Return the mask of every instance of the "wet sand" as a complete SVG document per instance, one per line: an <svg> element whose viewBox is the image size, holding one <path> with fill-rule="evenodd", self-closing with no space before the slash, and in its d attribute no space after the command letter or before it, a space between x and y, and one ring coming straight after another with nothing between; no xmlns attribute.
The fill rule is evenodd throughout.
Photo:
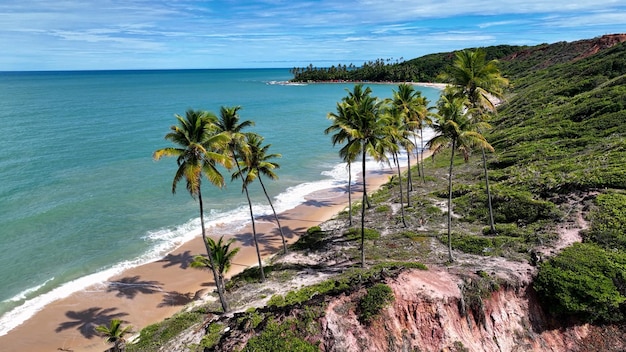
<svg viewBox="0 0 626 352"><path fill-rule="evenodd" d="M214 284L210 271L192 269L188 265L194 255L206 253L199 233L197 238L184 244L161 260L130 269L104 283L91 287L48 305L24 323L0 338L0 351L44 351L103 351L110 347L94 331L95 326L106 324L113 318L119 318L138 331L147 325L163 320L181 310L185 305L213 290ZM293 243L310 227L320 224L346 208L348 201L347 187L317 191L308 196L306 203L278 215L289 243ZM234 275L258 263L252 237L251 224L232 236L241 250L235 258L228 276ZM257 222L256 229L262 256L266 258L282 250L281 238L272 216ZM391 169L368 172L367 184L368 194L386 183L394 173ZM218 239L217 229L208 228L208 235ZM360 193L353 192L353 201L360 199Z"/></svg>

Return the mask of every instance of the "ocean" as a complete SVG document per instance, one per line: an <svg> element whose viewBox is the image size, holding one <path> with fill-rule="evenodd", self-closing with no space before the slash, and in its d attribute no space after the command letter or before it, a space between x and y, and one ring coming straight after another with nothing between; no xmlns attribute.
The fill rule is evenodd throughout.
<svg viewBox="0 0 626 352"><path fill-rule="evenodd" d="M347 183L347 171L330 139L323 131L330 123L326 116L354 84L320 84L292 85L278 84L292 77L288 69L237 69L230 70L79 71L65 72L0 72L0 265L0 337L50 302L105 280L125 269L158 259L199 233L198 204L186 191L183 180L174 196L170 191L177 162L169 157L154 162L151 154L157 149L172 145L163 138L175 121L174 114L184 115L187 109L207 110L219 115L220 106L241 106L240 119L255 121L255 126L247 130L262 135L271 146L269 152L282 154L277 181L264 180L278 211L288 210L304 202L306 194ZM246 201L236 180L220 190L204 181L203 196L207 226L226 226L234 231L250 220ZM256 216L270 214L270 209L257 182L250 189ZM395 85L371 84L373 96L390 98ZM433 88L417 87L434 104L440 91Z"/></svg>

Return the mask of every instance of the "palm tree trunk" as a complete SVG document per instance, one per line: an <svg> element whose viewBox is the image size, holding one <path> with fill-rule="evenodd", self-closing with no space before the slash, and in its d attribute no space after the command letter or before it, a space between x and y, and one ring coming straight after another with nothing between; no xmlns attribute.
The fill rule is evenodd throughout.
<svg viewBox="0 0 626 352"><path fill-rule="evenodd" d="M421 147L420 154L421 161L418 163L418 167L421 163L422 172L421 173L423 183L425 183L424 167L423 158L423 152L424 148L423 139L423 130L424 129L420 128Z"/></svg>
<svg viewBox="0 0 626 352"><path fill-rule="evenodd" d="M251 218L252 226L253 238L256 250L260 272L260 282L264 282L265 280L264 269L263 270L262 260L259 247L256 231L254 216L251 201L247 187L244 184L244 188L249 207L249 210Z"/></svg>
<svg viewBox="0 0 626 352"><path fill-rule="evenodd" d="M227 302L225 298L224 287L220 281L219 276L216 270L212 252L210 246L208 245L207 238L204 221L203 212L203 203L202 198L201 191L202 190L198 189L198 197L200 210L201 230L203 240L211 266L212 271L218 294L223 311L226 313L230 310Z"/></svg>
<svg viewBox="0 0 626 352"><path fill-rule="evenodd" d="M453 163L454 153L456 145L456 141L453 141L451 155L449 171L449 182L448 213L448 220L447 218L448 224L448 246L449 262L453 262L452 252L451 237L451 221L452 207L451 209L452 203L452 175Z"/></svg>
<svg viewBox="0 0 626 352"><path fill-rule="evenodd" d="M401 175L399 160L397 154L398 153L394 153L395 165L396 163L399 181L400 199L401 209L401 213L402 223L405 228L406 226L404 209L403 200L403 193ZM408 194L408 189L407 191L407 196Z"/></svg>
<svg viewBox="0 0 626 352"><path fill-rule="evenodd" d="M411 164L410 160L411 156L411 154L407 149L407 166L408 170L407 175L407 197L408 195L407 206L411 207L410 206L410 197L408 196L409 192L413 191L412 183Z"/></svg>
<svg viewBox="0 0 626 352"><path fill-rule="evenodd" d="M364 232L365 214L365 204L367 199L366 188L366 176L365 155L365 151L363 151L362 169L363 185L363 199L362 203L361 222L361 267L364 268L365 266L364 238L365 236Z"/></svg>
<svg viewBox="0 0 626 352"><path fill-rule="evenodd" d="M488 202L489 217L490 225L490 232L493 236L497 234L495 226L492 203L492 199L490 191L489 183L487 166L486 161L486 156L485 149L481 147L482 153L483 162L485 181L487 198Z"/></svg>
<svg viewBox="0 0 626 352"><path fill-rule="evenodd" d="M417 169L418 173L418 177L421 177L421 172L419 166L419 160L420 151L416 149L416 160L418 168ZM413 137L415 146L417 146L417 143L416 138L414 133Z"/></svg>
<svg viewBox="0 0 626 352"><path fill-rule="evenodd" d="M233 158L238 170L241 175L243 188L245 192L247 200L249 206L249 210L251 218L253 237L257 255L260 272L260 282L264 282L265 278L259 246L257 237L254 217L251 200L250 198L248 189L245 182L246 177L241 173L241 169L239 165L238 160L235 153L233 151Z"/></svg>
<svg viewBox="0 0 626 352"><path fill-rule="evenodd" d="M286 242L282 226L281 225L278 217L272 202L267 192L263 182L260 174L259 173L258 178L260 183L272 210L276 221L279 228L282 241L284 254L287 254L287 249Z"/></svg>
<svg viewBox="0 0 626 352"><path fill-rule="evenodd" d="M349 206L348 204L349 212L349 226L352 226L353 222L352 221L352 212L351 183L351 162L348 162L348 174L349 172L348 181L348 190Z"/></svg>

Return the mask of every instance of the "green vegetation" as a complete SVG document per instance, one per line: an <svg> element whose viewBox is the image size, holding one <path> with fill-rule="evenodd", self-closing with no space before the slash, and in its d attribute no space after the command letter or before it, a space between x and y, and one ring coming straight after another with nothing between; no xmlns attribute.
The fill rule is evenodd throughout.
<svg viewBox="0 0 626 352"><path fill-rule="evenodd" d="M358 312L359 320L367 324L371 322L380 312L386 305L393 301L394 297L393 292L390 287L381 283L379 283L367 289L367 293L360 299L358 306Z"/></svg>
<svg viewBox="0 0 626 352"><path fill-rule="evenodd" d="M194 325L201 323L206 316L206 312L201 310L179 313L159 323L150 325L141 330L138 342L127 345L127 351L132 352L149 352L156 351L183 331Z"/></svg>
<svg viewBox="0 0 626 352"><path fill-rule="evenodd" d="M314 352L319 351L318 347L297 336L287 323L279 324L271 319L260 334L249 339L247 345L240 351L245 352L255 352L259 351L272 352L292 351L307 352ZM295 322L291 322L290 323L295 324Z"/></svg>
<svg viewBox="0 0 626 352"><path fill-rule="evenodd" d="M461 316L466 316L469 324L469 312L471 312L475 322L480 326L485 327L486 319L484 308L484 300L490 297L491 293L500 289L501 284L500 280L484 271L476 271L476 277L466 277L463 281L461 288L462 299L459 307Z"/></svg>
<svg viewBox="0 0 626 352"><path fill-rule="evenodd" d="M96 332L104 338L107 343L113 343L112 352L123 352L126 347L126 343L125 336L131 333L132 327L128 326L121 328L122 321L118 319L111 319L109 326L103 325L98 326L95 328Z"/></svg>
<svg viewBox="0 0 626 352"><path fill-rule="evenodd" d="M577 243L565 249L558 255L543 263L534 284L535 288L550 311L555 314L562 315L573 315L585 321L594 322L615 322L624 320L624 313L620 308L626 300L626 254L622 251L613 252L605 250L595 244L589 243Z"/></svg>
<svg viewBox="0 0 626 352"><path fill-rule="evenodd" d="M316 82L323 81L354 81L387 82L439 82L438 76L443 68L451 64L454 57L453 53L436 53L405 61L401 58L396 60L392 59L381 59L365 62L360 68L353 64L332 66L328 68L317 68L312 65L302 68L294 68L290 71L294 76L293 81L303 82L312 81ZM526 48L522 46L499 45L483 48L487 55L487 60L500 59Z"/></svg>
<svg viewBox="0 0 626 352"><path fill-rule="evenodd" d="M619 250L624 251L626 248L626 194L622 193L610 192L611 193L599 194L595 199L595 204L596 208L590 213L591 223L591 228L584 235L585 241L590 241L596 243L605 249L610 250Z"/></svg>
<svg viewBox="0 0 626 352"><path fill-rule="evenodd" d="M369 240L375 240L380 238L381 237L380 232L374 229L366 228L363 231L363 236L361 233L360 229L356 228L349 228L344 234L348 240L357 240L361 238L362 235L364 239Z"/></svg>

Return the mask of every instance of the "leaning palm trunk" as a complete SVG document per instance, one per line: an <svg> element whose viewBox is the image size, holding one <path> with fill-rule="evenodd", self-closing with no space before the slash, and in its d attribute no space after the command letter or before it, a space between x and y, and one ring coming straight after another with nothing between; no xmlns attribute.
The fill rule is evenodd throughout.
<svg viewBox="0 0 626 352"><path fill-rule="evenodd" d="M243 188L245 192L247 200L249 206L249 210L251 218L253 237L254 242L257 255L260 272L260 281L263 282L265 281L264 269L263 268L261 255L257 238L256 229L253 210L251 201L246 183L246 179L242 174L242 180ZM241 170L236 156L233 152L233 158L240 174L241 174Z"/></svg>
<svg viewBox="0 0 626 352"><path fill-rule="evenodd" d="M406 227L405 215L403 201L403 193L401 175L400 165L397 153L394 152L394 161L397 167L398 178L399 182L398 181L400 193L401 217L403 226ZM408 194L408 189L407 192L407 196L410 197Z"/></svg>
<svg viewBox="0 0 626 352"><path fill-rule="evenodd" d="M259 173L258 178L263 190L272 210L279 229L282 241L283 248L284 254L287 254L287 249L286 242L282 226L281 225L278 217L272 202L267 192L261 177Z"/></svg>
<svg viewBox="0 0 626 352"><path fill-rule="evenodd" d="M364 229L365 219L365 205L367 200L366 185L366 171L365 160L366 155L363 149L362 171L363 185L363 198L362 202L361 223L361 267L364 268L365 266L365 260L364 245L365 233Z"/></svg>
<svg viewBox="0 0 626 352"><path fill-rule="evenodd" d="M452 171L453 167L454 153L456 145L455 141L452 142L452 147L450 163L449 172L449 186L448 209L448 217L447 221L448 229L448 246L449 262L453 262L452 252L451 237L451 221L452 207L451 209L452 203Z"/></svg>
<svg viewBox="0 0 626 352"><path fill-rule="evenodd" d="M484 171L486 190L487 197L488 203L489 216L490 226L490 232L493 236L497 234L495 226L492 203L492 199L490 191L488 173L485 149L481 147Z"/></svg>
<svg viewBox="0 0 626 352"><path fill-rule="evenodd" d="M215 283L222 308L225 313L229 311L228 303L225 298L224 287L223 283L220 276L216 270L212 252L210 247L208 244L204 221L203 210L203 205L201 193L200 189L198 189L198 196L200 208L201 231L203 240L211 266L212 271Z"/></svg>
<svg viewBox="0 0 626 352"><path fill-rule="evenodd" d="M348 179L348 196L349 200L348 204L349 218L349 226L352 226L353 222L352 221L352 206L351 187L351 162L348 162L348 174L349 172Z"/></svg>

